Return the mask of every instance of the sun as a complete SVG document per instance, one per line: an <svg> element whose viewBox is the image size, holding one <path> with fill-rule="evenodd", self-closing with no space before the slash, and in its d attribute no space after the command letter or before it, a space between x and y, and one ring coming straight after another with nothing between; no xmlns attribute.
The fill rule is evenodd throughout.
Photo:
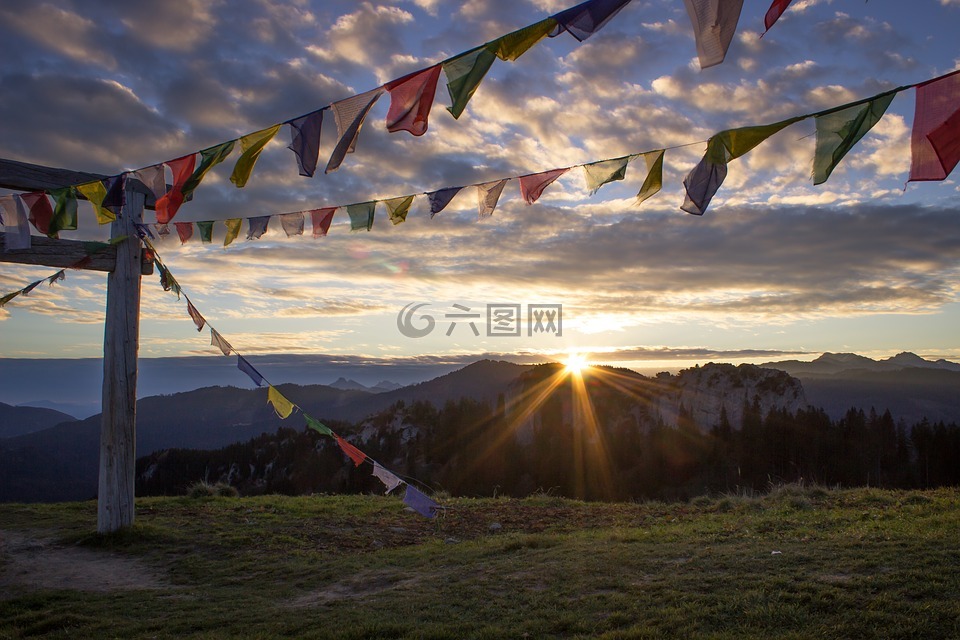
<svg viewBox="0 0 960 640"><path fill-rule="evenodd" d="M562 361L566 368L567 374L580 375L582 370L583 369L588 367L588 365L585 357L577 353L571 353L566 360Z"/></svg>

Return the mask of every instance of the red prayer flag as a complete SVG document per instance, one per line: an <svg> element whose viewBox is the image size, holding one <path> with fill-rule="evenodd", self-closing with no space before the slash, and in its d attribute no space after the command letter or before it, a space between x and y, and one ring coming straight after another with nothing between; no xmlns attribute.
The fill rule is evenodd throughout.
<svg viewBox="0 0 960 640"><path fill-rule="evenodd" d="M187 307L188 313L193 321L197 327L198 332L202 331L205 324L205 320L198 310L193 306L191 301L187 298Z"/></svg>
<svg viewBox="0 0 960 640"><path fill-rule="evenodd" d="M177 232L182 244L187 242L192 237L193 231L193 223L189 222L176 222L175 225Z"/></svg>
<svg viewBox="0 0 960 640"><path fill-rule="evenodd" d="M170 222L184 201L183 187L192 175L195 167L196 154L191 154L163 163L169 166L173 174L173 184L169 192L157 200L155 207L157 222L163 224Z"/></svg>
<svg viewBox="0 0 960 640"><path fill-rule="evenodd" d="M29 210L29 220L39 232L45 235L49 235L51 222L54 214L53 209L46 194L42 192L23 193L21 198L27 206Z"/></svg>
<svg viewBox="0 0 960 640"><path fill-rule="evenodd" d="M764 19L765 32L770 29L773 25L781 16L789 6L792 0L774 0L766 13Z"/></svg>
<svg viewBox="0 0 960 640"><path fill-rule="evenodd" d="M563 168L521 177L519 179L521 195L527 204L533 204L541 195L545 188L562 175L568 171L568 168Z"/></svg>
<svg viewBox="0 0 960 640"><path fill-rule="evenodd" d="M353 461L356 466L360 466L366 459L367 455L353 445L345 440L340 436L335 434L334 436L338 444L346 455L348 455Z"/></svg>
<svg viewBox="0 0 960 640"><path fill-rule="evenodd" d="M418 71L383 85L390 94L391 101L386 120L386 127L389 132L405 130L416 136L422 135L427 131L429 115L435 96L442 65L438 64L432 67Z"/></svg>
<svg viewBox="0 0 960 640"><path fill-rule="evenodd" d="M960 72L955 72L947 76L917 86L915 114L911 142L911 167L909 181L935 181L944 180L952 171L960 159L958 155L960 144Z"/></svg>
<svg viewBox="0 0 960 640"><path fill-rule="evenodd" d="M328 207L310 211L313 230L313 237L316 238L322 236L326 236L332 221L334 213L339 207Z"/></svg>

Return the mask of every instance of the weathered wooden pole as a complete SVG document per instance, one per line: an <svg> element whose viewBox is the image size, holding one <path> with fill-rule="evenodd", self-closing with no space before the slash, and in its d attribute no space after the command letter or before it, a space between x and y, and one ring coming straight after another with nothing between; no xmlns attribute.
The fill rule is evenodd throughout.
<svg viewBox="0 0 960 640"><path fill-rule="evenodd" d="M111 239L125 238L117 244L116 268L108 274L104 338L103 379L98 498L98 533L108 533L133 524L136 448L136 401L142 249L136 226L141 222L145 196L128 182L122 214L111 226Z"/></svg>

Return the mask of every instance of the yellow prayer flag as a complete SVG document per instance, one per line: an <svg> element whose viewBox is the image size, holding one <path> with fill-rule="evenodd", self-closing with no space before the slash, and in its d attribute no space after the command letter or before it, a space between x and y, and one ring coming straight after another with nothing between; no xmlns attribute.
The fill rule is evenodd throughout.
<svg viewBox="0 0 960 640"><path fill-rule="evenodd" d="M107 194L106 188L101 181L94 181L86 184L77 185L76 188L87 200L93 204L98 223L102 225L116 220L116 215L101 205Z"/></svg>
<svg viewBox="0 0 960 640"><path fill-rule="evenodd" d="M280 129L282 125L278 124L272 127L249 134L240 139L242 153L235 166L230 179L238 188L244 187L247 182L257 160L264 147L270 142Z"/></svg>
<svg viewBox="0 0 960 640"><path fill-rule="evenodd" d="M228 246L232 241L238 237L242 223L242 218L235 218L233 219L229 219L224 221L227 231L224 243L224 247Z"/></svg>
<svg viewBox="0 0 960 640"><path fill-rule="evenodd" d="M268 388L267 401L272 404L276 412L280 418L285 419L290 416L293 410L293 403L284 397L276 388L271 385Z"/></svg>

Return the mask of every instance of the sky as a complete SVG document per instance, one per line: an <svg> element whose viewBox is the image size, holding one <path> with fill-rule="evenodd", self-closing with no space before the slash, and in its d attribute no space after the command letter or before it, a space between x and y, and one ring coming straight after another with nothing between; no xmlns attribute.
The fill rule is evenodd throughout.
<svg viewBox="0 0 960 640"><path fill-rule="evenodd" d="M630 164L625 178L590 195L579 167L565 173L531 206L520 198L516 179L508 182L494 214L478 221L476 189L466 188L432 220L425 197L417 197L406 223L393 226L380 204L371 231L353 231L342 209L325 237L286 237L275 218L265 236L224 246L219 223L212 244L180 243L175 234L156 242L157 251L202 315L242 354L323 353L333 362L467 362L480 356L556 361L574 350L597 362L648 370L716 361L756 363L851 351L879 358L909 350L931 358L960 359L960 217L957 180L907 184L915 93L905 90L823 185L811 184L815 126L811 118L787 128L729 165L729 175L703 217L683 213L683 178L700 160L708 137L723 129L777 122L932 78L957 68L956 26L960 21L960 0L797 0L762 39L767 0L745 0L736 35L723 64L700 70L689 18L680 0L635 0L583 44L566 34L542 41L515 62L496 61L459 119L452 118L442 75L426 135L386 132L387 95L369 114L353 152L336 173L300 177L285 126L263 153L246 187L238 189L228 180L235 156L212 171L175 220L201 221L284 213L429 192L665 148L663 191L637 207L634 199L647 173L642 158ZM398 0L394 2L230 0L137 1L6 0L0 10L0 158L111 175L176 158L310 112L448 58L573 5L572 0ZM69 271L65 280L0 308L0 356L22 358L101 356L106 279L103 273ZM140 357L218 355L206 331L197 333L183 301L161 288L156 273L142 280ZM514 305L521 313L521 336L488 335L487 313L497 305ZM57 270L0 263L0 291L11 292ZM531 333L527 318L540 305L561 305L560 330ZM84 201L78 229L64 238L105 239L110 236ZM397 327L406 307L413 327L436 321L429 335L409 338ZM322 168L336 140L333 118L325 118L320 162Z"/></svg>

